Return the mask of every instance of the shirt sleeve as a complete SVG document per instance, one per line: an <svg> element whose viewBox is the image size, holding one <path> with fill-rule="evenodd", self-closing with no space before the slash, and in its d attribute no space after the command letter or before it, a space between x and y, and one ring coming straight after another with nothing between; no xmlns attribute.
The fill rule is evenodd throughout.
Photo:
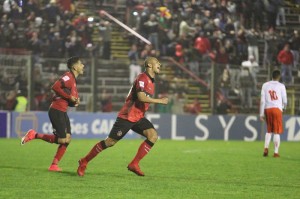
<svg viewBox="0 0 300 199"><path fill-rule="evenodd" d="M286 109L287 105L287 95L285 86L283 84L282 91L282 95L281 93L282 97L283 105L283 109Z"/></svg>
<svg viewBox="0 0 300 199"><path fill-rule="evenodd" d="M70 99L71 97L71 82L72 82L69 76L66 75L64 76L58 80L53 84L52 89L57 95L66 99Z"/></svg>
<svg viewBox="0 0 300 199"><path fill-rule="evenodd" d="M266 103L265 100L265 92L264 91L265 89L263 84L261 92L260 108L260 115L261 117L264 116L264 112L265 104Z"/></svg>
<svg viewBox="0 0 300 199"><path fill-rule="evenodd" d="M136 85L136 91L139 92L145 92L146 88L148 83L146 82L148 82L147 79L142 76L138 79L137 79L136 83L135 87Z"/></svg>

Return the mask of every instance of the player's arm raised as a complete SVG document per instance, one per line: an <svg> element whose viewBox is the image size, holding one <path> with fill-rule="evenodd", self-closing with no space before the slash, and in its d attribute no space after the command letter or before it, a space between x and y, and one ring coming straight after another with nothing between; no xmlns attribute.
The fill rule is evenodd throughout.
<svg viewBox="0 0 300 199"><path fill-rule="evenodd" d="M139 101L146 103L151 103L164 104L168 104L168 100L169 101L167 97L159 98L152 98L148 96L147 96L145 92L138 92L137 94Z"/></svg>

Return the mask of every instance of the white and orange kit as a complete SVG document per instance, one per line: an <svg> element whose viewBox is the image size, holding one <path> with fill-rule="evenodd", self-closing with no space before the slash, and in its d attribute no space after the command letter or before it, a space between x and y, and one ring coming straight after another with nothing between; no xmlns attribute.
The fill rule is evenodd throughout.
<svg viewBox="0 0 300 199"><path fill-rule="evenodd" d="M285 109L287 105L287 95L285 85L281 83L278 81L269 81L265 83L264 83L261 90L260 114L260 116L265 116L265 118L267 126L267 132L270 133L281 134L283 133L282 114L283 109Z"/></svg>

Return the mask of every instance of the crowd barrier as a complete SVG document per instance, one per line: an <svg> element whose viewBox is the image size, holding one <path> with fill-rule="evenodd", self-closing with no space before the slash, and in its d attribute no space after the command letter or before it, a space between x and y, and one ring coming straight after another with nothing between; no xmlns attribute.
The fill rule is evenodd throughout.
<svg viewBox="0 0 300 199"><path fill-rule="evenodd" d="M146 116L154 125L158 132L160 139L183 140L197 140L201 141L210 140L222 140L226 141L231 140L256 141L263 140L266 130L266 125L260 121L258 116L254 115L186 115L162 114L148 113ZM52 134L52 126L49 120L47 112L26 112L22 113L14 112L0 112L0 137L13 138L22 137L28 130L32 128L41 133ZM73 138L94 138L101 139L106 138L109 133L111 128L114 123L117 113L99 113L77 112L69 112ZM284 141L300 141L300 117L284 115L284 132L280 139ZM141 136L131 131L124 138L131 139L139 138Z"/></svg>

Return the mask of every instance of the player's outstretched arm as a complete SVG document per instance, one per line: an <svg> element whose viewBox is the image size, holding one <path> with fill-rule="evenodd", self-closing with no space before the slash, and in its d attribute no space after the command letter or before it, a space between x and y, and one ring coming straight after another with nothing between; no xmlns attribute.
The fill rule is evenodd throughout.
<svg viewBox="0 0 300 199"><path fill-rule="evenodd" d="M165 105L168 104L169 101L167 97L159 98L152 98L148 96L143 92L138 92L138 95L137 93L139 101L146 103L150 103L165 104Z"/></svg>

